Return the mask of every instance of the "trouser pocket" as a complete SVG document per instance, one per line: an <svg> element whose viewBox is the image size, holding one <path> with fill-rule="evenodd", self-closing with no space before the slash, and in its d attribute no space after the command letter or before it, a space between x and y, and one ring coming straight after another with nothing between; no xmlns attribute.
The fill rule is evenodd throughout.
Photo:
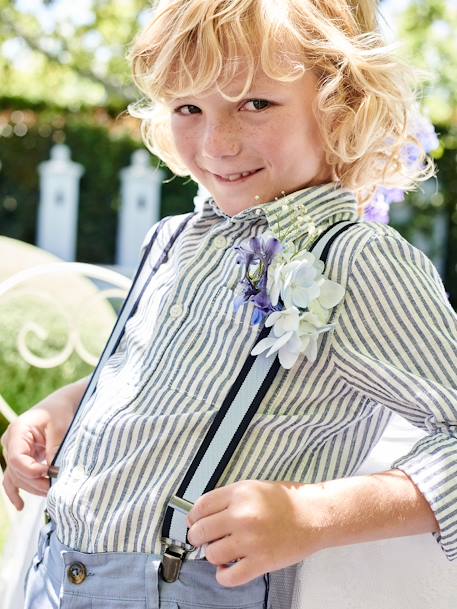
<svg viewBox="0 0 457 609"><path fill-rule="evenodd" d="M32 560L32 567L36 569L40 565L43 560L46 550L49 546L50 540L51 535L54 529L54 524L51 520L41 528L39 535L36 553L35 554Z"/></svg>
<svg viewBox="0 0 457 609"><path fill-rule="evenodd" d="M54 593L53 595L47 580L46 568L39 568L46 560L49 553L52 533L55 525L51 522L45 525L40 529L36 551L32 559L24 578L23 590L25 599L24 604L24 609L57 609L58 605L58 599Z"/></svg>

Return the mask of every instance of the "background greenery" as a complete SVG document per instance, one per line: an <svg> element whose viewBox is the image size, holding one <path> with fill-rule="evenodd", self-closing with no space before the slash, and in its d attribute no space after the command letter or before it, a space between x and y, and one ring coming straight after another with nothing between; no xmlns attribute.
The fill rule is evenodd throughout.
<svg viewBox="0 0 457 609"><path fill-rule="evenodd" d="M81 108L76 114L67 108L42 103L33 103L28 100L0 97L0 121L9 128L0 140L1 144L0 161L2 165L0 175L0 211L0 232L5 235L31 243L35 242L36 221L38 205L38 164L49 159L50 148L56 143L64 142L71 148L72 160L82 164L85 170L80 183L80 194L77 260L109 265L114 259L116 232L120 195L119 170L129 165L132 152L141 146L136 121L129 120L114 107L100 108ZM193 182L173 176L166 166L161 169L166 175L162 190L162 216L189 211L193 206L192 201L197 188ZM157 160L153 159L155 165L159 164Z"/></svg>

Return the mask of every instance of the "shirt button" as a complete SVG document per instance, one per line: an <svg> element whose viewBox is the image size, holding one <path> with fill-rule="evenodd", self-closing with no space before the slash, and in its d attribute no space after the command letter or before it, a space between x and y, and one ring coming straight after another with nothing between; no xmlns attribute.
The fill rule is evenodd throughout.
<svg viewBox="0 0 457 609"><path fill-rule="evenodd" d="M183 311L183 307L179 304L175 304L170 307L169 313L170 315L173 319L176 319L182 315Z"/></svg>
<svg viewBox="0 0 457 609"><path fill-rule="evenodd" d="M223 235L219 235L217 236L216 236L213 243L215 248L220 249L224 249L227 245L227 239Z"/></svg>
<svg viewBox="0 0 457 609"><path fill-rule="evenodd" d="M87 576L87 572L86 568L84 564L79 562L74 562L70 564L67 570L67 575L70 582L77 585L81 584L85 580Z"/></svg>

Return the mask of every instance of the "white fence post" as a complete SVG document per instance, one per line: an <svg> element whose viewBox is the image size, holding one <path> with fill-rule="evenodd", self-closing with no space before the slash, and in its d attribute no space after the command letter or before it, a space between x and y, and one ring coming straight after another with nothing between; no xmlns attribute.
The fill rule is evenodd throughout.
<svg viewBox="0 0 457 609"><path fill-rule="evenodd" d="M51 150L51 159L40 164L38 168L40 179L40 201L38 214L37 243L38 247L48 251L66 261L75 261L79 192L79 180L84 171L83 166L70 160L70 148L62 144L53 146Z"/></svg>
<svg viewBox="0 0 457 609"><path fill-rule="evenodd" d="M138 150L133 153L130 166L121 170L120 174L121 180L121 206L118 229L116 257L116 264L122 267L129 268L137 267L138 259L141 245L149 227L159 220L160 208L160 196L161 184L164 174L160 170L154 169L150 166L150 155L144 150Z"/></svg>

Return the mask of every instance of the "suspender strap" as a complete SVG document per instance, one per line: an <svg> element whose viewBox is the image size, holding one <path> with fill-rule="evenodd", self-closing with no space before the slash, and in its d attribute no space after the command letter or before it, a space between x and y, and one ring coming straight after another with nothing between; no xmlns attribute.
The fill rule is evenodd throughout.
<svg viewBox="0 0 457 609"><path fill-rule="evenodd" d="M203 494L215 488L217 484L272 383L280 367L277 356L267 358L263 353L254 358L250 354L228 393L221 408L216 415L176 493L171 499L166 510L162 531L162 535L165 545L175 548L179 546L192 549L187 542L186 516L195 501ZM316 256L326 263L331 244L341 234L357 222L339 221L322 233L310 249ZM263 327L257 339L256 344L273 330Z"/></svg>
<svg viewBox="0 0 457 609"><path fill-rule="evenodd" d="M162 219L159 223L145 250L129 291L121 309L112 331L96 367L93 372L85 392L78 407L74 417L54 458L49 469L49 477L54 477L58 474L59 458L65 441L71 428L82 414L84 407L95 391L101 371L109 358L116 350L124 334L127 321L134 315L141 299L152 278L162 264L168 260L169 253L175 242L193 215L189 214L174 232L153 268L149 270L145 264L161 230L166 220Z"/></svg>

